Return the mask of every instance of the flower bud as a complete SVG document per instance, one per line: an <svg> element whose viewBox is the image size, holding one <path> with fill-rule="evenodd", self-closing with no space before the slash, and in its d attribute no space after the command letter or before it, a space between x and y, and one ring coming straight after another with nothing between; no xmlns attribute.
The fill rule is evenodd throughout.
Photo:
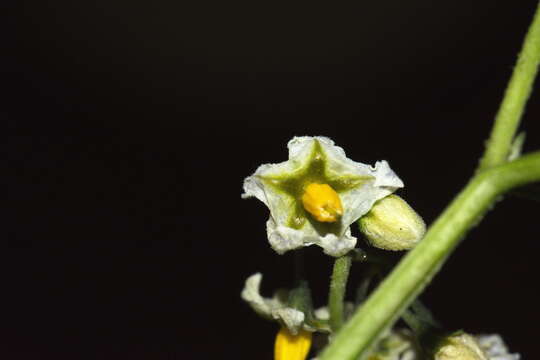
<svg viewBox="0 0 540 360"><path fill-rule="evenodd" d="M286 328L282 327L277 335L275 343L275 351L274 360L305 360L310 350L312 339L312 333L304 330L302 330L296 335L292 335Z"/></svg>
<svg viewBox="0 0 540 360"><path fill-rule="evenodd" d="M435 353L434 360L487 360L489 359L473 336L465 333L461 333L447 337L436 351Z"/></svg>
<svg viewBox="0 0 540 360"><path fill-rule="evenodd" d="M413 248L424 236L426 229L425 223L422 219L403 199L396 195L390 195L375 203L369 212L364 216L359 219L359 226L360 230L367 238L370 244L375 247L387 250L407 250Z"/></svg>

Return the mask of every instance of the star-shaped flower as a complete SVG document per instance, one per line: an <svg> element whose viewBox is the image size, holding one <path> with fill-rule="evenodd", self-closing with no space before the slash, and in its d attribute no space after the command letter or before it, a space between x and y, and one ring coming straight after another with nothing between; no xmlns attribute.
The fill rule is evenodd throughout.
<svg viewBox="0 0 540 360"><path fill-rule="evenodd" d="M267 223L267 233L270 244L275 251L282 254L290 250L315 244L323 248L326 254L338 257L345 254L356 246L356 238L350 234L350 225L369 211L375 202L403 186L402 182L390 168L386 161L378 161L374 167L353 161L347 158L342 148L334 145L333 141L325 137L306 137L294 137L288 144L289 160L281 163L261 165L253 175L244 180L244 191L243 198L256 197L270 208L270 217Z"/></svg>

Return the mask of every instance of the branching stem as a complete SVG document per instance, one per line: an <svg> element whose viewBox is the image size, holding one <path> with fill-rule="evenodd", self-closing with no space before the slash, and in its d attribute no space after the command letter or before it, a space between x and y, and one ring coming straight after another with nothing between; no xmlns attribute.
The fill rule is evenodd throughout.
<svg viewBox="0 0 540 360"><path fill-rule="evenodd" d="M490 137L487 142L485 152L479 166L479 170L502 164L507 161L511 146L522 116L527 101L532 90L540 59L540 4L526 35L522 49L520 53L497 114L495 120Z"/></svg>
<svg viewBox="0 0 540 360"><path fill-rule="evenodd" d="M476 175L447 208L430 228L418 246L407 254L394 270L342 328L320 357L321 360L350 360L357 359L367 351L387 328L391 326L437 273L446 259L470 228L477 224L481 218L500 196L512 188L540 180L540 151L524 156L512 162L488 169Z"/></svg>

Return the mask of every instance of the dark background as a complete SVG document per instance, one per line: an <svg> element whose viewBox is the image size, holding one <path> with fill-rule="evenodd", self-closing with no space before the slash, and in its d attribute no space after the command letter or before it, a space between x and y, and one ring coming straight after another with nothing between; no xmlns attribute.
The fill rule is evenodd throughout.
<svg viewBox="0 0 540 360"><path fill-rule="evenodd" d="M266 208L256 200L240 200L242 180L262 163L286 161L286 143L293 135L326 135L346 150L350 158L367 163L386 158L407 186L399 192L430 224L473 172L537 1L468 1L304 2L176 1L134 2L111 0L107 1L6 2L8 18L2 22L3 45L0 119L6 139L1 142L3 162L4 244L0 352L7 359L157 359L242 358L270 359L276 325L259 320L238 297L246 277L257 271L264 272L263 292L269 296L276 287L291 285L292 255L275 255L265 241ZM536 288L538 272L537 203L511 196L496 206L453 255L422 298L449 329L502 333L512 350L521 352L526 360L540 357L536 331L540 318ZM308 273L320 306L324 303L331 261L315 248L309 250ZM528 131L526 151L540 148L538 85L521 127ZM358 264L353 269L353 281L362 269Z"/></svg>

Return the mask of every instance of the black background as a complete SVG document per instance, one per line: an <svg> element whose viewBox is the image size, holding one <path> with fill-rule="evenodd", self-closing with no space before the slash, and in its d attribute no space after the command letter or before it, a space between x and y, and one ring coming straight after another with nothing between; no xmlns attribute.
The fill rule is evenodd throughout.
<svg viewBox="0 0 540 360"><path fill-rule="evenodd" d="M238 297L246 277L257 271L264 272L263 292L269 296L276 287L291 285L292 256L274 254L265 240L266 208L255 200L240 200L242 180L260 164L287 160L286 143L293 135L326 135L345 149L350 158L367 163L386 158L407 187L399 192L430 224L473 172L537 1L466 1L306 2L176 1L134 2L112 0L106 1L6 2L8 18L2 22L5 55L2 59L2 103L0 117L7 138L1 142L3 162L4 252L0 348L6 359L127 359L270 358L276 325L259 320ZM537 203L510 196L496 206L458 249L422 297L447 328L503 334L510 347L530 360L540 356L536 331L540 316L536 291L538 270ZM331 262L319 249L309 249L308 273L319 305L324 304ZM528 132L526 152L540 148L538 120L540 112L537 85L521 127ZM356 264L352 277L357 278L362 267Z"/></svg>

